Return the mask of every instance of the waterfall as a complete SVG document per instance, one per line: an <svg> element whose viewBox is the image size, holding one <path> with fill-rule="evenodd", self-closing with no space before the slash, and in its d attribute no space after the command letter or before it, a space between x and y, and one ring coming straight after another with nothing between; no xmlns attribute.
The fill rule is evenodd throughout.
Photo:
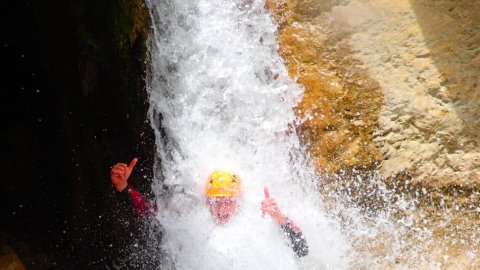
<svg viewBox="0 0 480 270"><path fill-rule="evenodd" d="M261 1L215 0L149 0L148 4L153 20L153 32L150 43L151 71L148 87L150 95L150 116L155 129L158 160L154 185L159 209L157 218L163 229L163 237L160 244L163 254L162 269L346 269L351 259L349 242L342 234L339 224L322 212L322 203L318 194L317 180L294 131L289 128L297 121L293 109L302 95L302 88L291 80L277 52L276 27ZM216 169L225 169L234 172L242 179L243 191L238 212L231 222L223 226L215 224L205 204L204 185L209 174ZM260 206L265 185L270 189L270 193L277 201L283 213L291 219L302 229L310 248L310 255L297 259L286 242L278 225L268 217L261 217Z"/></svg>

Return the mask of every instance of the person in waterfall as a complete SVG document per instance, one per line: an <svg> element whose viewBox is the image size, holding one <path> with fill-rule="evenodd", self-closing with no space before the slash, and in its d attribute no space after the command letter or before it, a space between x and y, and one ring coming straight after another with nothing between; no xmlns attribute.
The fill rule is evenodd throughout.
<svg viewBox="0 0 480 270"><path fill-rule="evenodd" d="M216 170L209 176L205 187L206 203L213 217L217 224L222 225L226 224L234 217L239 205L239 197L242 187L240 178L231 172ZM263 215L268 214L280 227L286 237L288 243L299 258L308 255L309 249L304 236L299 228L287 217L282 213L275 199L270 196L268 188L264 187L264 194L265 198L262 200L260 209ZM153 214L157 211L156 205L148 200L140 193L127 183L138 159L134 158L128 165L125 163L118 163L113 166L110 173L112 183L117 191L123 193L128 193L132 206L133 213L137 216L142 217Z"/></svg>

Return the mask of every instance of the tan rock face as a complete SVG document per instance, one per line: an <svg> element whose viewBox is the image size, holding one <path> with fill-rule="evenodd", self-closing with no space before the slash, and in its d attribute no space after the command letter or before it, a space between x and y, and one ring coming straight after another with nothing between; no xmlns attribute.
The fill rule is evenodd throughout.
<svg viewBox="0 0 480 270"><path fill-rule="evenodd" d="M457 269L475 269L480 263L480 139L480 1L460 0L329 0L322 1L302 0L271 0L266 3L279 25L279 51L284 59L292 78L305 86L304 98L296 109L301 122L297 130L308 149L319 172L338 173L342 169L378 167L378 177L387 183L387 188L395 187L396 196L412 203L410 207L403 208L402 204L390 205L388 199L381 207L395 213L391 218L400 224L397 231L358 239L356 249L360 253L379 257L379 269L405 267L413 269L431 269L437 267ZM365 194L362 203L374 208L376 201ZM370 189L375 190L375 184L365 183ZM401 246L395 251L394 240ZM338 181L346 181L341 174ZM420 236L420 231L429 232Z"/></svg>
<svg viewBox="0 0 480 270"><path fill-rule="evenodd" d="M306 88L303 99L296 109L297 114L301 121L298 130L303 141L308 147L317 169L323 172L334 172L346 167L368 166L382 158L379 149L372 143L373 132L376 128L381 105L383 99L377 83L369 77L365 70L359 67L359 62L353 58L351 49L338 34L342 35L346 33L328 32L317 26L315 22L309 20L323 10L332 4L314 5L307 1L295 3L286 1L282 2L267 1L267 5L272 11L279 25L279 33L280 53L285 60L291 76Z"/></svg>
<svg viewBox="0 0 480 270"><path fill-rule="evenodd" d="M299 131L314 157L318 170L333 172L345 167L368 165L381 160L381 176L387 178L402 173L408 173L413 176L413 181L435 189L442 189L451 185L474 189L480 185L480 14L480 1L411 1L354 0L344 1L267 1L267 6L272 10L279 25L280 52L286 62L292 77L305 86L305 95L298 107L298 115L303 120Z"/></svg>

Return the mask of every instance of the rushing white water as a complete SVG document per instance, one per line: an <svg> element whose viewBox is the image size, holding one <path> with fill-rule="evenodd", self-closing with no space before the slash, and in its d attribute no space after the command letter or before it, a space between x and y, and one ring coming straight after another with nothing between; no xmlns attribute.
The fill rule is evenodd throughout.
<svg viewBox="0 0 480 270"><path fill-rule="evenodd" d="M335 223L322 214L321 203L316 189L314 175L308 167L295 133L288 133L288 125L296 121L293 109L302 94L302 89L290 80L283 64L276 51L275 26L261 1L219 0L152 0L148 2L154 22L154 35L150 46L152 70L149 85L152 121L156 127L158 154L161 161L157 164L156 189L159 212L157 217L164 230L162 248L165 253L161 269L344 269L348 267L350 246ZM221 226L215 224L204 202L203 188L208 174L215 169L233 170L242 180L243 190L239 212L229 224ZM264 186L269 187L271 195L276 198L282 211L302 229L310 248L310 254L303 258L295 258L293 251L287 245L278 226L268 217L262 217L260 209Z"/></svg>

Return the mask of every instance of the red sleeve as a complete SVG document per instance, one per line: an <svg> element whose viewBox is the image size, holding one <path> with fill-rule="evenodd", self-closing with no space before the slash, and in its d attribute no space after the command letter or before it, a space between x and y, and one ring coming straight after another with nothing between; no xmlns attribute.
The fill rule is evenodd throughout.
<svg viewBox="0 0 480 270"><path fill-rule="evenodd" d="M140 216L142 217L147 215L156 213L157 209L156 205L152 203L148 200L140 193L129 185L128 184L127 189L132 204L132 208L133 212L136 216Z"/></svg>

